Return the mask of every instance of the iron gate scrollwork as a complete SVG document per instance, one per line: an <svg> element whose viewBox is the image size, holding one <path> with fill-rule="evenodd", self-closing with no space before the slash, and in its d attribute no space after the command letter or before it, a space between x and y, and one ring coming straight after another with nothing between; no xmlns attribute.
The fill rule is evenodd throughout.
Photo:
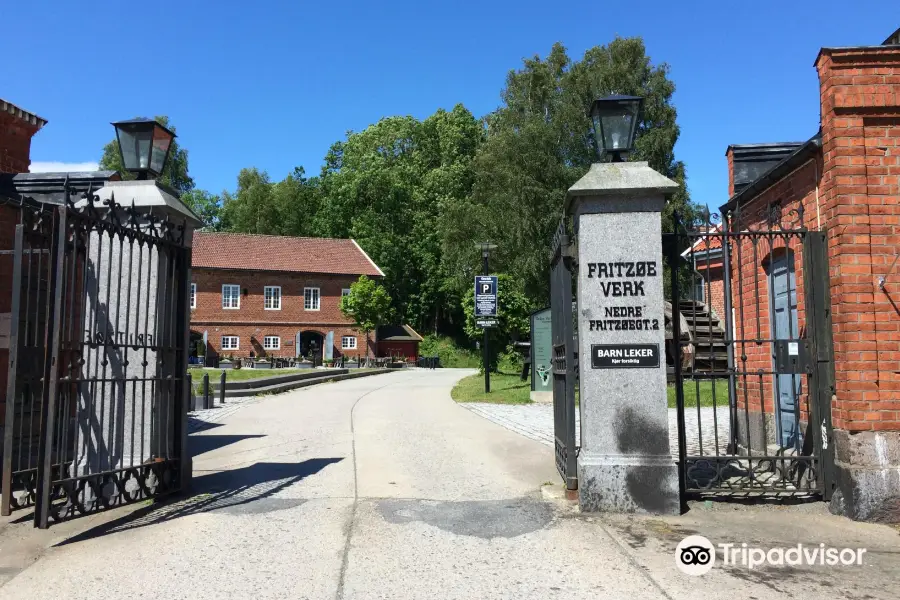
<svg viewBox="0 0 900 600"><path fill-rule="evenodd" d="M90 191L76 202L67 191L65 206L22 208L23 224L16 226L13 301L2 484L2 513L34 506L36 527L45 528L53 522L176 491L182 488L186 440L187 391L186 386L190 251L186 243L186 225L108 200L102 202Z"/></svg>
<svg viewBox="0 0 900 600"><path fill-rule="evenodd" d="M675 234L663 234L671 273L670 296L683 318L673 318L674 371L681 484L685 492L740 493L752 492L830 495L833 448L823 438L831 429L830 400L834 385L827 258L824 233L807 230L802 209L785 211L778 205L769 205L757 213L733 212L720 225L711 219L689 232L676 220ZM680 332L683 320L689 326L690 336Z"/></svg>
<svg viewBox="0 0 900 600"><path fill-rule="evenodd" d="M568 490L574 490L578 488L576 463L577 449L576 443L575 392L576 375L572 285L572 270L573 254L564 218L554 237L551 252L551 318L554 431L556 466Z"/></svg>

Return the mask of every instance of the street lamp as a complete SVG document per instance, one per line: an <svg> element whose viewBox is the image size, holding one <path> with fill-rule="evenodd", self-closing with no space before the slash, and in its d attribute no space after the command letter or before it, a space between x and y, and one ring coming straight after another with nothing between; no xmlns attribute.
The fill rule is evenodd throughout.
<svg viewBox="0 0 900 600"><path fill-rule="evenodd" d="M483 353L483 362L485 378L485 393L490 393L489 357L488 344L488 327L484 327ZM490 251L498 247L490 242L479 242L474 245L481 250L483 262L483 276L489 276L489 261Z"/></svg>
<svg viewBox="0 0 900 600"><path fill-rule="evenodd" d="M155 179L162 173L175 136L173 132L154 120L145 118L137 118L129 120L112 123L116 130L117 140L125 169L136 175L137 179L142 180L150 178Z"/></svg>
<svg viewBox="0 0 900 600"><path fill-rule="evenodd" d="M605 153L611 154L613 162L623 162L622 154L628 154L632 150L638 120L643 103L643 98L635 96L619 95L614 95L595 100L590 113L594 129L594 137L598 153L601 157Z"/></svg>

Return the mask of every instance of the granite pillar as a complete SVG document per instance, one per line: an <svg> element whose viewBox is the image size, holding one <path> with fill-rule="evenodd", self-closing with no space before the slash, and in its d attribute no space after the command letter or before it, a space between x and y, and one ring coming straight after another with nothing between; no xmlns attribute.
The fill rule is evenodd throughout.
<svg viewBox="0 0 900 600"><path fill-rule="evenodd" d="M670 449L666 384L663 265L661 239L661 213L668 195L677 190L677 184L654 171L644 162L595 164L568 192L566 212L573 217L577 249L577 318L580 383L581 447L577 462L581 511L599 511L677 514L680 510L677 465Z"/></svg>

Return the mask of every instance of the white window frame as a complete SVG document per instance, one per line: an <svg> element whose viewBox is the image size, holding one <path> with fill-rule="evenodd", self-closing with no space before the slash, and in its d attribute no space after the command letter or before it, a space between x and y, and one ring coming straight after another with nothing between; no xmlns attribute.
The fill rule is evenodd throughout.
<svg viewBox="0 0 900 600"><path fill-rule="evenodd" d="M321 305L321 292L319 287L304 287L304 311L320 311ZM315 290L315 306L313 306L312 298L308 304L307 302L307 291L312 291ZM311 299L313 294L310 294Z"/></svg>
<svg viewBox="0 0 900 600"><path fill-rule="evenodd" d="M264 310L281 310L282 304L282 286L264 286ZM273 294L273 306L268 306L268 294L269 290L277 290L277 306L274 306L274 301L275 297Z"/></svg>
<svg viewBox="0 0 900 600"><path fill-rule="evenodd" d="M341 295L342 297L350 295L351 291L351 289L349 288L342 288Z"/></svg>
<svg viewBox="0 0 900 600"><path fill-rule="evenodd" d="M190 307L191 309L195 309L197 305L196 300L197 300L196 296L197 292L197 283L191 283Z"/></svg>
<svg viewBox="0 0 900 600"><path fill-rule="evenodd" d="M263 346L264 350L281 350L281 340L280 336L274 335L268 335L264 337L263 342ZM270 340L276 340L277 343L274 346L269 344Z"/></svg>
<svg viewBox="0 0 900 600"><path fill-rule="evenodd" d="M357 336L342 336L341 341L341 350L354 350L358 349L357 340ZM352 345L347 345L347 340L352 340Z"/></svg>
<svg viewBox="0 0 900 600"><path fill-rule="evenodd" d="M222 308L226 310L236 310L240 308L240 304L241 290L240 285L234 284L222 284ZM226 306L225 303L226 296L225 291L226 288L237 288L237 306Z"/></svg>
<svg viewBox="0 0 900 600"><path fill-rule="evenodd" d="M239 336L233 335L222 335L220 341L222 350L239 350ZM235 344L234 346L226 345L226 339L234 340Z"/></svg>

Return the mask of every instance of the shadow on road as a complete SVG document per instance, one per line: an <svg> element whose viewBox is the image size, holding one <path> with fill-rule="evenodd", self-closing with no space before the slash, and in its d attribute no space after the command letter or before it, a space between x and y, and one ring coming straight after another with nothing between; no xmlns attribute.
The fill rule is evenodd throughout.
<svg viewBox="0 0 900 600"><path fill-rule="evenodd" d="M84 541L106 535L161 523L186 516L218 510L223 510L232 514L263 513L295 507L307 501L301 498L276 498L277 493L332 464L339 462L344 458L315 458L296 463L257 463L241 468L193 477L190 497L172 497L139 509L123 517L104 523L54 545L60 546Z"/></svg>
<svg viewBox="0 0 900 600"><path fill-rule="evenodd" d="M188 448L190 456L195 457L210 451L247 439L261 438L266 436L262 434L252 434L242 435L192 435L188 437Z"/></svg>

